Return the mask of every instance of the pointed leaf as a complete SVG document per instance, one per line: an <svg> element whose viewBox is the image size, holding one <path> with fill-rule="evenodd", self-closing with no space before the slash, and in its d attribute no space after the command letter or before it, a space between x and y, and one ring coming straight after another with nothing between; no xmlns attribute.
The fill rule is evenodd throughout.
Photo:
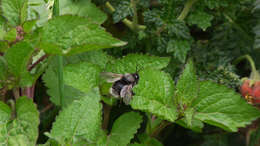
<svg viewBox="0 0 260 146"><path fill-rule="evenodd" d="M187 63L183 72L180 77L180 78L177 83L176 89L177 101L178 99L177 103L182 105L185 106L189 106L196 97L197 97L198 93L199 83L197 80L197 76L196 76L194 67L192 62L190 61L188 64Z"/></svg>
<svg viewBox="0 0 260 146"><path fill-rule="evenodd" d="M188 22L191 24L195 24L204 31L209 27L211 26L211 21L212 21L214 17L211 15L205 12L201 11L197 11L193 13L188 17Z"/></svg>
<svg viewBox="0 0 260 146"><path fill-rule="evenodd" d="M141 70L145 68L151 68L160 70L160 69L164 68L169 64L170 58L166 57L162 57L152 56L137 54L130 54L120 59L119 59L107 65L106 69L108 72L121 73L133 73L137 71L137 70Z"/></svg>
<svg viewBox="0 0 260 146"><path fill-rule="evenodd" d="M140 125L142 121L142 116L139 114L135 112L128 112L130 113L126 113L119 117L114 123L110 134L108 137L108 146L116 146L114 145L121 146L125 146L130 143L130 141L134 136L134 135L140 127Z"/></svg>
<svg viewBox="0 0 260 146"><path fill-rule="evenodd" d="M32 84L32 78L27 70L27 65L34 50L30 44L26 42L19 42L8 49L4 56L4 57L6 60L8 67L9 71L18 79L20 80L20 84L23 86L27 86Z"/></svg>
<svg viewBox="0 0 260 146"><path fill-rule="evenodd" d="M200 83L200 91L197 99L193 102L192 106L197 113L195 113L194 117L206 123L217 126L224 129L228 131L233 131L233 132L237 131L239 127L244 127L249 124L254 120L260 117L260 111L250 105L244 100L238 94L224 86L214 83L207 81L205 81Z"/></svg>
<svg viewBox="0 0 260 146"><path fill-rule="evenodd" d="M97 88L92 92L90 92L84 96L79 100L75 100L72 104L62 110L57 117L52 127L51 133L47 135L51 138L54 139L62 145L66 144L70 144L73 145L77 140L78 139L84 139L91 142L95 142L97 138L97 133L98 131L101 127L101 109L102 107L100 103L100 96Z"/></svg>
<svg viewBox="0 0 260 146"><path fill-rule="evenodd" d="M161 71L151 69L147 69L142 71L139 73L140 78L138 84L135 86L133 90L135 94L131 102L131 104L132 108L141 110L149 112L172 122L176 120L178 115L176 107L175 107L173 102L174 90L174 84L169 74L167 74Z"/></svg>
<svg viewBox="0 0 260 146"><path fill-rule="evenodd" d="M78 16L65 15L59 16L52 19L48 21L46 25L44 25L41 31L41 41L38 48L44 49L45 52L49 54L61 54L59 55L66 54L74 54L88 51L101 49L122 46L126 44L126 43L114 38L101 27L97 23L92 23L90 19L83 18Z"/></svg>

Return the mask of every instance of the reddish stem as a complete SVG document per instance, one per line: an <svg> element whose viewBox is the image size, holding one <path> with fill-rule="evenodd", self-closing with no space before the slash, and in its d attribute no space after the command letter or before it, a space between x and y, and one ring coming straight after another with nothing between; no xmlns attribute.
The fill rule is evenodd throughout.
<svg viewBox="0 0 260 146"><path fill-rule="evenodd" d="M46 58L49 56L45 55L41 57L37 60L37 61L28 67L29 72L30 71L38 64Z"/></svg>

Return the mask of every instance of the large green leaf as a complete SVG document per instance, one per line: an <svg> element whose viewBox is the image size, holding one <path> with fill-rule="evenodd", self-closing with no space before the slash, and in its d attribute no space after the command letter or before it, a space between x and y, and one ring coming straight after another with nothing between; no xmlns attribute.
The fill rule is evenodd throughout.
<svg viewBox="0 0 260 146"><path fill-rule="evenodd" d="M47 8L47 5L44 0L27 0L29 1L28 14L28 20L37 20L37 25L41 26L48 21L48 19L52 11L50 11L52 10Z"/></svg>
<svg viewBox="0 0 260 146"><path fill-rule="evenodd" d="M2 146L17 145L22 146L35 145L37 140L38 134L39 116L39 112L38 112L35 104L33 104L32 100L26 97L21 97L16 101L15 110L16 116L12 121L11 115L11 111L9 107L3 103L1 101L0 106L1 121L0 132L1 130L0 139L0 143Z"/></svg>
<svg viewBox="0 0 260 146"><path fill-rule="evenodd" d="M106 14L99 9L93 4L92 5L91 0L79 0L75 1L71 0L60 0L60 11L61 15L68 14L77 15L88 18L93 22L100 24L101 24L105 21L107 17Z"/></svg>
<svg viewBox="0 0 260 146"><path fill-rule="evenodd" d="M92 88L97 86L97 83L99 79L99 75L100 69L95 65L88 63L81 62L83 63L76 64L72 64L64 68L64 78L65 82L64 89L64 106L66 106L72 102L73 100L78 99L82 96L84 95L83 92L87 92ZM47 93L51 96L51 101L56 105L60 105L60 97L58 85L58 79L57 64L55 64L55 63L58 58L56 56L53 61L52 59L52 64L48 67L44 75L43 76L43 80L45 84L46 87L48 87Z"/></svg>
<svg viewBox="0 0 260 146"><path fill-rule="evenodd" d="M167 45L167 52L170 53L168 52L173 52L173 56L179 60L180 62L185 63L187 54L191 47L189 42L186 40L170 40Z"/></svg>
<svg viewBox="0 0 260 146"><path fill-rule="evenodd" d="M199 83L197 80L197 79L194 67L192 62L188 62L190 63L186 64L185 69L181 75L179 80L178 80L176 88L176 92L177 98L174 99L177 99L177 104L179 104L183 106L189 106L192 102L198 95L198 91Z"/></svg>
<svg viewBox="0 0 260 146"><path fill-rule="evenodd" d="M169 74L163 72L158 70L150 69L145 69L139 73L140 79L138 83L134 88L133 90L135 94L130 104L131 104L132 108L149 112L164 119L168 120L172 122L176 120L178 115L176 107L175 108L173 100L174 92L174 83Z"/></svg>
<svg viewBox="0 0 260 146"><path fill-rule="evenodd" d="M244 127L249 124L254 120L260 117L260 111L250 105L244 100L240 97L241 96L230 89L222 85L217 84L209 81L205 81L200 83L200 89L198 97L194 101L192 105L196 112L194 116L195 118L200 120L206 123L217 126L224 129L228 131L233 131L233 132L237 131L239 127Z"/></svg>
<svg viewBox="0 0 260 146"><path fill-rule="evenodd" d="M98 65L101 69L105 69L106 65L109 61L113 60L113 57L108 55L106 52L99 50L101 51L91 51L83 53L78 54L76 55L66 56L64 60L65 63L68 64L73 64L83 62L87 62Z"/></svg>
<svg viewBox="0 0 260 146"><path fill-rule="evenodd" d="M90 63L82 62L83 63L67 65L64 69L64 80L65 84L69 85L83 92L87 93L93 88L98 86L99 79L100 77L100 73L101 71L97 66Z"/></svg>
<svg viewBox="0 0 260 146"><path fill-rule="evenodd" d="M114 38L108 33L102 27L88 19L82 17L76 16L66 15L62 15L64 16L59 16L54 18L50 20L45 24L41 30L41 39L39 43L39 48L44 49L46 53L51 54L55 54L66 55L80 53L88 51L101 49L122 46L126 44L126 43Z"/></svg>
<svg viewBox="0 0 260 146"><path fill-rule="evenodd" d="M170 58L166 57L162 57L152 56L137 54L130 54L126 56L125 55L122 59L114 60L116 61L111 61L111 63L107 65L106 70L106 71L110 72L119 73L133 73L139 70L141 70L145 68L149 68L158 69L158 70L164 68L169 64Z"/></svg>
<svg viewBox="0 0 260 146"><path fill-rule="evenodd" d="M22 24L27 18L27 12L28 4L28 0L1 0L2 15L5 17L12 26L16 26Z"/></svg>
<svg viewBox="0 0 260 146"><path fill-rule="evenodd" d="M67 144L71 144L72 145L81 139L86 140L91 142L95 142L97 138L97 134L99 130L101 127L101 118L102 110L101 112L102 107L100 101L100 96L97 88L92 92L90 92L84 96L79 100L75 100L72 104L62 110L59 114L54 123L52 127L51 133L48 134L49 137L56 140L58 142L63 145Z"/></svg>
<svg viewBox="0 0 260 146"><path fill-rule="evenodd" d="M30 74L27 69L27 66L29 62L31 56L34 50L30 44L26 42L19 42L8 49L4 56L4 57L6 60L8 67L9 72L13 74L19 81L21 86L28 86L32 84L32 80L33 80Z"/></svg>
<svg viewBox="0 0 260 146"><path fill-rule="evenodd" d="M130 141L134 136L134 135L140 127L140 125L142 121L142 116L139 114L135 112L128 112L130 113L126 113L121 116L114 122L111 132L108 137L107 140L108 140L107 143L108 146L125 146L130 143Z"/></svg>

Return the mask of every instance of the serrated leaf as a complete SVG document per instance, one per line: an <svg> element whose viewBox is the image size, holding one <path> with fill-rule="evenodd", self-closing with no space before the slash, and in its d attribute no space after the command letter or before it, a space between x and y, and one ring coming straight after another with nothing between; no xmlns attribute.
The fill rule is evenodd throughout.
<svg viewBox="0 0 260 146"><path fill-rule="evenodd" d="M114 23L117 23L128 16L133 16L134 14L134 12L130 3L130 1L120 1L117 5L115 9L115 12L113 14L113 19Z"/></svg>
<svg viewBox="0 0 260 146"><path fill-rule="evenodd" d="M110 72L119 73L133 73L139 70L141 70L145 68L149 68L158 69L158 70L164 68L169 64L170 58L166 57L162 57L152 56L137 54L130 54L126 56L125 56L121 59L115 60L117 61L112 62L106 66L106 71Z"/></svg>
<svg viewBox="0 0 260 146"><path fill-rule="evenodd" d="M190 43L186 40L170 40L167 45L167 50L168 54L170 52L174 52L174 54L173 54L175 58L177 58L180 62L184 63L186 61L186 57L188 52L191 48Z"/></svg>
<svg viewBox="0 0 260 146"><path fill-rule="evenodd" d="M98 67L92 64L83 62L83 63L76 64L70 65L69 66L64 68L64 78L65 82L64 89L64 106L66 106L72 102L73 100L78 99L82 96L84 95L83 92L87 92L92 88L97 86L97 83L99 79L99 73L100 71ZM57 65L55 64L51 64L47 69L44 75L43 76L43 80L45 84L46 87L48 87L47 93L51 96L51 101L56 105L60 105L60 98L58 86L58 80L57 75L58 77L57 69ZM57 58L56 56L52 62L56 62Z"/></svg>
<svg viewBox="0 0 260 146"><path fill-rule="evenodd" d="M106 48L117 47L125 45L126 43L114 38L101 27L97 24L90 21L92 20L78 16L65 15L61 16L58 16L50 20L45 24L41 30L41 40L38 48L44 49L45 52L49 54L70 55L84 52L94 50L102 49Z"/></svg>
<svg viewBox="0 0 260 146"><path fill-rule="evenodd" d="M203 122L197 119L193 118L191 122L191 123L190 127L187 122L188 121L183 119L176 121L176 123L185 128L190 129L195 132L197 132L201 133L202 131L202 129L204 126Z"/></svg>
<svg viewBox="0 0 260 146"><path fill-rule="evenodd" d="M93 22L100 24L101 24L105 21L107 17L106 14L99 9L89 0L79 0L75 1L71 0L60 0L60 13L61 15L68 14L76 15L88 18L89 19Z"/></svg>
<svg viewBox="0 0 260 146"><path fill-rule="evenodd" d="M193 13L188 17L188 20L189 24L192 24L190 25L194 24L196 25L204 31L209 27L211 26L211 21L213 20L213 16L205 12L201 11L197 11Z"/></svg>
<svg viewBox="0 0 260 146"><path fill-rule="evenodd" d="M100 101L100 96L96 87L92 92L90 92L84 96L79 100L75 100L72 104L62 110L57 117L55 122L53 124L51 132L51 133L47 135L52 139L54 139L59 142L59 144L63 145L66 144L72 144L72 145L77 142L77 139L81 139L86 140L90 142L95 142L97 138L97 133L98 131L101 127L101 112L102 107Z"/></svg>
<svg viewBox="0 0 260 146"><path fill-rule="evenodd" d="M140 78L138 83L134 88L133 90L135 94L130 104L131 104L132 108L149 112L164 119L168 120L172 122L176 120L178 115L176 107L175 107L173 102L174 90L174 84L169 74L163 72L158 70L151 69L147 69L142 71L139 73Z"/></svg>
<svg viewBox="0 0 260 146"><path fill-rule="evenodd" d="M178 38L183 38L188 40L192 38L191 37L190 34L189 29L185 23L186 22L180 21L175 21L167 25L168 33L170 35L171 35L175 34L177 37Z"/></svg>
<svg viewBox="0 0 260 146"><path fill-rule="evenodd" d="M26 18L26 9L28 6L28 0L2 0L1 2L2 14L8 21L12 26L16 26L22 24Z"/></svg>
<svg viewBox="0 0 260 146"><path fill-rule="evenodd" d="M8 70L19 80L21 86L28 86L32 84L33 80L32 76L30 74L27 70L27 65L34 50L30 44L26 42L19 42L8 49L4 56L8 66Z"/></svg>
<svg viewBox="0 0 260 146"><path fill-rule="evenodd" d="M16 110L16 116L14 120L11 119L11 111L9 107L3 103L0 103L1 109L0 107L1 119L0 130L1 132L0 139L0 144L4 146L11 145L27 146L28 145L35 145L37 140L38 134L39 117L39 113L37 110L36 106L32 101L32 100L26 97L20 97L16 102L15 108Z"/></svg>
<svg viewBox="0 0 260 146"><path fill-rule="evenodd" d="M200 91L198 97L194 101L192 105L196 112L194 116L195 118L212 125L217 126L226 130L234 132L238 130L239 127L244 127L249 124L254 120L260 117L260 111L250 105L244 100L240 96L240 95L231 90L224 86L209 81L205 81L200 83Z"/></svg>
<svg viewBox="0 0 260 146"><path fill-rule="evenodd" d="M135 112L128 112L130 113L126 113L119 117L114 123L110 134L108 137L108 141L107 145L110 146L116 146L114 145L121 146L125 146L130 143L130 141L134 136L134 135L140 127L140 125L142 122L142 116L139 114Z"/></svg>
<svg viewBox="0 0 260 146"><path fill-rule="evenodd" d="M199 82L198 82L194 67L192 62L190 61L191 62L187 63L183 72L180 77L180 78L177 83L176 89L176 93L177 97L176 99L178 104L180 104L183 106L189 106L196 97L198 96Z"/></svg>
<svg viewBox="0 0 260 146"><path fill-rule="evenodd" d="M100 74L101 70L97 66L90 63L82 62L83 63L67 65L64 69L64 83L75 88L76 89L80 90L82 92L88 93L91 89L98 86Z"/></svg>
<svg viewBox="0 0 260 146"><path fill-rule="evenodd" d="M64 60L66 63L67 64L73 64L83 62L87 62L97 65L102 69L105 69L106 65L108 62L113 60L112 56L109 56L107 53L100 50L101 51L91 51L83 53L78 54L76 55L66 56Z"/></svg>

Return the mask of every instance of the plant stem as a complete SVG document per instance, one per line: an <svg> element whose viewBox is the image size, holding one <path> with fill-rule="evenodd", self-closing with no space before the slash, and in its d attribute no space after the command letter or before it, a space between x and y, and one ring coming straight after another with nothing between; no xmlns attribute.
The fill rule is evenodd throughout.
<svg viewBox="0 0 260 146"><path fill-rule="evenodd" d="M13 94L16 100L20 97L20 93L19 88L13 88Z"/></svg>
<svg viewBox="0 0 260 146"><path fill-rule="evenodd" d="M234 63L235 65L239 63L241 61L245 59L247 59L249 62L251 67L251 71L253 72L257 71L255 65L255 64L251 56L247 54L248 55L241 56L234 61Z"/></svg>
<svg viewBox="0 0 260 146"><path fill-rule="evenodd" d="M135 23L131 21L126 18L125 17L122 21L125 25L133 31L137 31L136 30L138 31L146 29L146 26L144 25L140 25L136 23L136 27L135 24ZM115 10L113 6L108 2L106 2L105 6L108 8L111 13L115 12ZM136 13L136 18L133 19L138 19L137 18L137 11ZM137 20L133 20L135 21Z"/></svg>
<svg viewBox="0 0 260 146"><path fill-rule="evenodd" d="M61 107L63 107L63 103L64 91L64 87L63 72L63 58L62 56L58 56L58 84L59 88L60 102ZM53 16L56 17L60 15L59 12L59 0L55 0L54 3L53 12Z"/></svg>
<svg viewBox="0 0 260 146"><path fill-rule="evenodd" d="M103 121L102 127L104 130L107 129L109 122L110 113L111 109L111 106L107 105L108 104L103 103L103 108L104 112Z"/></svg>
<svg viewBox="0 0 260 146"><path fill-rule="evenodd" d="M40 57L37 61L30 66L29 65L28 69L30 72L35 66L48 57L49 56L45 55L41 57Z"/></svg>
<svg viewBox="0 0 260 146"><path fill-rule="evenodd" d="M192 6L197 0L188 0L185 4L184 8L181 13L178 17L177 20L184 20L188 14Z"/></svg>
<svg viewBox="0 0 260 146"><path fill-rule="evenodd" d="M135 31L138 31L138 15L136 5L136 0L131 0L131 4L134 11L133 22L133 26Z"/></svg>
<svg viewBox="0 0 260 146"><path fill-rule="evenodd" d="M166 121L162 121L158 127L153 131L152 132L150 135L152 137L157 137L163 129L167 127L167 126L171 124L170 122Z"/></svg>

